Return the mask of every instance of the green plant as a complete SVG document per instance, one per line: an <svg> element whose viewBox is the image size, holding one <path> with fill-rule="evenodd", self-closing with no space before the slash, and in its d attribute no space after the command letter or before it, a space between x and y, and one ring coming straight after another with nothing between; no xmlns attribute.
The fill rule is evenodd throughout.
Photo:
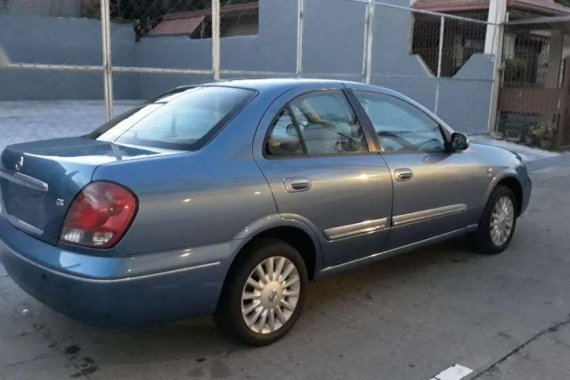
<svg viewBox="0 0 570 380"><path fill-rule="evenodd" d="M522 84L527 83L529 79L528 73L529 69L526 61L518 58L505 59L505 72L504 79L505 83L510 84Z"/></svg>
<svg viewBox="0 0 570 380"><path fill-rule="evenodd" d="M544 122L544 121L537 124L530 130L530 134L535 137L539 142L541 147L549 150L552 146L553 140L556 135L558 130L557 126L549 122Z"/></svg>

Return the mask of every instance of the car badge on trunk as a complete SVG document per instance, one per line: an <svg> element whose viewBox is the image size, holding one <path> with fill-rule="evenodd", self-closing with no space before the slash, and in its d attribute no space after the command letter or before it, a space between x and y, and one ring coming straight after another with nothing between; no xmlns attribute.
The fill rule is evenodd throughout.
<svg viewBox="0 0 570 380"><path fill-rule="evenodd" d="M17 161L15 165L15 169L16 171L20 171L22 168L24 164L24 156L21 156L18 161Z"/></svg>

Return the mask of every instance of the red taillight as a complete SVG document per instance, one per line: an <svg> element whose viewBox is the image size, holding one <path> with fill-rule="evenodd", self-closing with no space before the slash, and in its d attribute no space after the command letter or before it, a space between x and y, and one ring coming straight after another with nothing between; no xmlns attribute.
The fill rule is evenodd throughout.
<svg viewBox="0 0 570 380"><path fill-rule="evenodd" d="M137 211L138 202L135 196L128 190L117 184L106 182L93 182L85 187L75 199L71 205L66 217L61 234L60 240L68 243L97 248L109 248L115 245L122 237L129 227Z"/></svg>

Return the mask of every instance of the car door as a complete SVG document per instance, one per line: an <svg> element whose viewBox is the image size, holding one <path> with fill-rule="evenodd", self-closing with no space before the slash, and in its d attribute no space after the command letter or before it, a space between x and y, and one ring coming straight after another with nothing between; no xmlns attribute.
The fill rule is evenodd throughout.
<svg viewBox="0 0 570 380"><path fill-rule="evenodd" d="M372 133L363 129L342 87L338 86L327 90L310 91L296 90L281 97L270 107L260 125L254 148L256 159L273 192L278 211L283 217L296 219L311 226L315 232L319 235L326 265L333 266L364 257L384 250L387 239L392 202L392 190L391 175L385 162L368 144Z"/></svg>
<svg viewBox="0 0 570 380"><path fill-rule="evenodd" d="M392 222L392 228L388 244L389 248L397 247L454 232L465 228L468 220L473 220L471 214L478 212L480 195L485 191L484 183L481 179L485 177L484 170L469 151L452 152L448 149L447 138L441 125L430 115L407 100L386 94L356 90L354 95L370 120L378 139L380 150L392 174L394 188Z"/></svg>

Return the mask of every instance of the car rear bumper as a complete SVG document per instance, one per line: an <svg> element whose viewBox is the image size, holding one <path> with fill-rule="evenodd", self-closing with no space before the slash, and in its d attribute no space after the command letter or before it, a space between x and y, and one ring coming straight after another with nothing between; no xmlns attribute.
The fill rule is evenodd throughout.
<svg viewBox="0 0 570 380"><path fill-rule="evenodd" d="M95 257L67 251L40 241L16 229L0 216L0 259L11 278L28 293L50 307L72 318L96 325L110 327L122 327L135 326L212 313L216 307L227 269L223 261L205 261L201 259L206 253L214 251L213 256L223 256L232 250L232 243L211 246L184 253L169 252L131 257ZM171 267L171 262L176 259L180 262L178 267Z"/></svg>

